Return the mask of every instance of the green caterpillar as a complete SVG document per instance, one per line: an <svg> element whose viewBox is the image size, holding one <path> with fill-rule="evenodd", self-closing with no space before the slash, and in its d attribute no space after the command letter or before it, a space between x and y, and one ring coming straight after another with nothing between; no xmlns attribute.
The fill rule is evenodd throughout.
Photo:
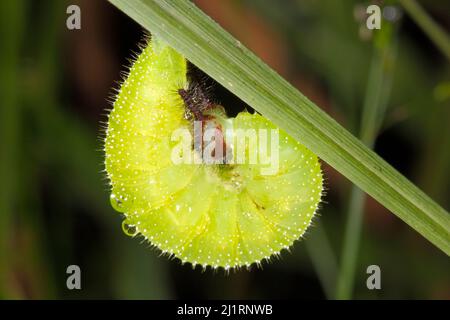
<svg viewBox="0 0 450 320"><path fill-rule="evenodd" d="M215 105L210 108L196 108L197 97L189 97L190 84L187 78L187 63L184 57L160 41L152 40L142 51L132 66L128 76L122 85L109 115L104 149L106 170L112 188L111 201L113 207L124 214L123 230L130 236L141 235L164 253L175 256L183 262L190 262L193 266L233 268L250 265L279 254L282 249L287 249L304 234L316 211L321 198L323 181L319 161L315 154L260 115L241 112L234 118L228 118L220 106ZM173 153L180 142L173 139L173 133L180 129L193 133L193 124L198 119L205 126L211 125L220 133L230 128L231 136L222 135L228 156L236 157L237 145L234 134L240 130L277 130L279 137L278 141L271 141L267 144L277 148L278 170L273 174L263 174L261 169L268 168L267 163L237 163L223 158L216 164L194 163L173 163ZM260 152L254 144L248 143L244 148L244 156ZM190 151L194 159L204 149L191 146Z"/></svg>

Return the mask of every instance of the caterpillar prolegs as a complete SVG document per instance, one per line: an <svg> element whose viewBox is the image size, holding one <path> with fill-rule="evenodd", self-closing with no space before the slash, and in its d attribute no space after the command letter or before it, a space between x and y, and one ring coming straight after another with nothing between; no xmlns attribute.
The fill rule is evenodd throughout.
<svg viewBox="0 0 450 320"><path fill-rule="evenodd" d="M134 62L118 93L108 120L105 143L105 166L111 186L111 203L116 210L124 214L124 231L131 236L140 235L163 252L195 265L230 268L250 265L279 254L282 249L289 247L304 234L318 207L322 192L322 174L317 156L261 115L241 112L234 118L227 117L223 108L195 92L187 77L187 63L184 57L157 39L149 42ZM208 131L215 146L205 153L209 146L205 138ZM211 155L209 161L205 161L205 156Z"/></svg>

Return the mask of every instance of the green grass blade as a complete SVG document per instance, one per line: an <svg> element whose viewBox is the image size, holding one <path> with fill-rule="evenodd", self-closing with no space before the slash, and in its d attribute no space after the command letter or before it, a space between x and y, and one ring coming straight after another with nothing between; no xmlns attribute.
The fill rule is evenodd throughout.
<svg viewBox="0 0 450 320"><path fill-rule="evenodd" d="M421 6L417 1L413 0L399 0L402 5L409 15L419 26L427 35L434 43L439 50L450 60L450 38L446 33L428 14Z"/></svg>
<svg viewBox="0 0 450 320"><path fill-rule="evenodd" d="M314 232L311 232L307 237L305 243L306 248L325 294L328 299L332 299L334 297L336 280L338 267L335 255L328 236L324 227L324 224L319 221L314 223Z"/></svg>
<svg viewBox="0 0 450 320"><path fill-rule="evenodd" d="M397 27L391 24L384 24L383 29L374 35L371 65L362 113L359 138L370 148L372 148L384 119L392 86L396 59L397 43L396 31ZM364 207L366 196L358 187L353 186L350 195L349 208L345 232L344 241L336 293L336 299L350 299L352 296L358 260L362 225L364 213Z"/></svg>
<svg viewBox="0 0 450 320"><path fill-rule="evenodd" d="M145 28L161 38L225 87L301 142L358 186L411 226L448 255L450 255L450 216L447 212L376 154L287 82L188 0L109 0L117 7Z"/></svg>

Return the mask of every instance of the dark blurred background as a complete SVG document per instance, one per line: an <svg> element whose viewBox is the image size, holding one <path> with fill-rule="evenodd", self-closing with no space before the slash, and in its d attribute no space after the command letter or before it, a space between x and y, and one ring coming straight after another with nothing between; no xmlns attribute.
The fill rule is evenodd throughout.
<svg viewBox="0 0 450 320"><path fill-rule="evenodd" d="M102 140L100 130L112 92L144 33L141 27L104 0L50 1L0 1L0 179L0 297L19 299L75 299L115 298L134 299L195 298L333 298L341 256L351 188L349 181L325 164L327 194L314 227L309 230L304 241L296 243L291 252L259 269L229 273L196 270L175 260L169 260L138 239L127 237L121 230L122 217L111 208L103 168ZM361 124L361 112L370 84L370 68L376 56L386 66L384 88L381 92L386 109L376 134L375 150L446 209L450 207L450 65L446 58L399 6L395 22L382 21L382 29L374 32L365 27L365 9L370 2L385 6L384 1L242 0L198 0L197 5L344 126L358 136ZM450 263L449 258L371 198L366 198L359 254L356 265L353 298L450 299ZM450 31L450 1L422 1L423 8L446 30ZM380 265L382 273L382 289L370 291L366 286L366 267L372 264ZM66 285L66 267L75 264L82 269L82 290L67 290ZM215 97L226 106L241 109L246 105L218 85L214 85ZM68 30L66 9L71 3L81 7L81 30Z"/></svg>

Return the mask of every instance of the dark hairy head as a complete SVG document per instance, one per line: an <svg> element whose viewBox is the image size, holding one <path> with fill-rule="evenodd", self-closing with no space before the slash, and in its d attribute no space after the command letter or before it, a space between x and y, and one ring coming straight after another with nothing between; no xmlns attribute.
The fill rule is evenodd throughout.
<svg viewBox="0 0 450 320"><path fill-rule="evenodd" d="M178 93L183 100L186 108L186 118L193 120L203 120L203 114L204 112L213 108L215 104L209 96L206 90L201 83L194 82L190 82L188 89L179 89Z"/></svg>

